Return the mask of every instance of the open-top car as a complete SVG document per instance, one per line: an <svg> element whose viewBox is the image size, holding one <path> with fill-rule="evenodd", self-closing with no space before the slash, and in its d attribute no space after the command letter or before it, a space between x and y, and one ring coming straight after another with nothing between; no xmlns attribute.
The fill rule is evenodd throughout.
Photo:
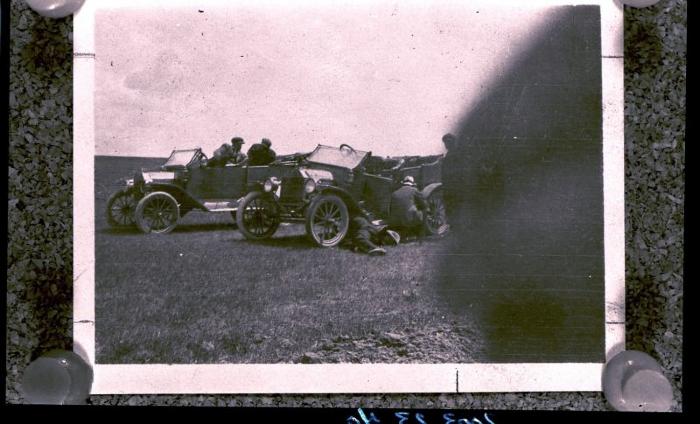
<svg viewBox="0 0 700 424"><path fill-rule="evenodd" d="M181 217L193 210L216 212L231 213L234 219L238 200L251 189L247 186L248 168L261 168L265 172L268 167L250 167L230 164L222 167L207 167L207 158L200 148L184 150L174 150L164 164L157 168L138 172L132 178L125 180L124 186L110 197L107 206L107 219L110 225L117 227L136 226L145 233L166 233L173 230ZM257 175L256 180L262 178Z"/></svg>
<svg viewBox="0 0 700 424"><path fill-rule="evenodd" d="M405 175L411 175L427 201L429 208L426 214L425 227L427 233L434 234L444 231L446 220L441 188L441 156L388 158L373 157L370 152L356 150L344 143L339 147L318 145L315 150L295 161L281 162L269 167L266 180L250 185L253 189L239 202L236 217L239 230L249 239L263 239L273 235L281 222L305 222L307 233L318 246L329 247L338 245L347 234L351 217L359 214L370 215L379 226L384 223L382 219L388 217L391 195Z"/></svg>

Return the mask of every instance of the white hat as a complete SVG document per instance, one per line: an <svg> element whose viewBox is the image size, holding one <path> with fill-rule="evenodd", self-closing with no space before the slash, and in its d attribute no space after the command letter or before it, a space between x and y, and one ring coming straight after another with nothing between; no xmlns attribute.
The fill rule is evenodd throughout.
<svg viewBox="0 0 700 424"><path fill-rule="evenodd" d="M416 185L414 180L413 176L408 175L404 177L402 181L402 185L414 186Z"/></svg>

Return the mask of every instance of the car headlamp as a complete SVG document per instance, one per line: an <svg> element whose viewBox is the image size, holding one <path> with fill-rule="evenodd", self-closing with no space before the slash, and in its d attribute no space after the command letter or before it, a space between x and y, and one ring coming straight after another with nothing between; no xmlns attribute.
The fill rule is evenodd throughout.
<svg viewBox="0 0 700 424"><path fill-rule="evenodd" d="M271 177L264 182L263 187L264 191L267 192L271 192L277 189L277 188L280 184L280 180L276 177Z"/></svg>
<svg viewBox="0 0 700 424"><path fill-rule="evenodd" d="M309 194L313 192L316 188L316 184L314 180L312 179L307 179L304 185L304 189L305 193Z"/></svg>
<svg viewBox="0 0 700 424"><path fill-rule="evenodd" d="M272 187L273 185L270 179L267 179L264 183L263 187L265 192L270 192L272 191Z"/></svg>

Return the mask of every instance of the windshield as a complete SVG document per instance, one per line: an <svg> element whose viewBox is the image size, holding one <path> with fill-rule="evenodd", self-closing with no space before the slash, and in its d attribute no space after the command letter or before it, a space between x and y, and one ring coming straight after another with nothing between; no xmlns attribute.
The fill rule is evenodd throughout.
<svg viewBox="0 0 700 424"><path fill-rule="evenodd" d="M318 145L316 149L307 158L308 161L320 164L331 165L352 169L356 168L364 159L368 154L368 152L360 151L349 148L340 148Z"/></svg>
<svg viewBox="0 0 700 424"><path fill-rule="evenodd" d="M199 151L200 150L196 149L191 150L177 150L173 151L171 155L162 167L175 167L180 166L184 167L188 165L192 161L194 157Z"/></svg>

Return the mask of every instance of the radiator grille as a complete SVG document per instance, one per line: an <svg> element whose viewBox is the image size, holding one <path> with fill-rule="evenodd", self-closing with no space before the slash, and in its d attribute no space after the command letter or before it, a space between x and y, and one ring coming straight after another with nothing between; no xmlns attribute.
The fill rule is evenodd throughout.
<svg viewBox="0 0 700 424"><path fill-rule="evenodd" d="M283 202L297 202L303 199L304 189L304 182L303 178L299 177L289 177L282 180L281 188L280 201Z"/></svg>

